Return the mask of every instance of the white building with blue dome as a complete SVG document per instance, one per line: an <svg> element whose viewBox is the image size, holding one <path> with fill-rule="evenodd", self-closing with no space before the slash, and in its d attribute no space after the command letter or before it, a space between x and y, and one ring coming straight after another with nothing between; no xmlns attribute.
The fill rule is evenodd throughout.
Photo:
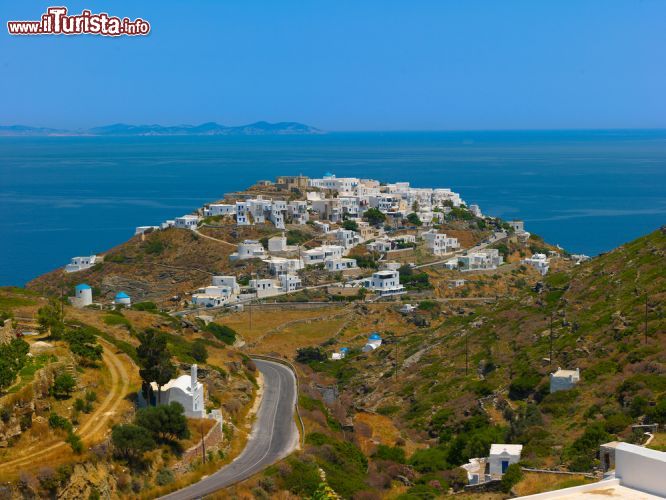
<svg viewBox="0 0 666 500"><path fill-rule="evenodd" d="M116 295L114 299L114 304L116 305L120 305L129 307L131 304L131 299L129 295L125 292L121 291L116 294Z"/></svg>
<svg viewBox="0 0 666 500"><path fill-rule="evenodd" d="M71 305L78 308L82 308L92 304L93 302L92 288L86 284L80 284L75 286L75 296L69 298Z"/></svg>
<svg viewBox="0 0 666 500"><path fill-rule="evenodd" d="M362 350L364 352L370 352L375 350L382 345L382 338L378 333L374 333L369 336L367 341Z"/></svg>

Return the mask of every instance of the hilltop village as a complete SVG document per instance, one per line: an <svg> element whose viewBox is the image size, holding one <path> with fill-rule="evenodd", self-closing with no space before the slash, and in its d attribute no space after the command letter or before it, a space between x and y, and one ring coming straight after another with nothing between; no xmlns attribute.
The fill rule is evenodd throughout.
<svg viewBox="0 0 666 500"><path fill-rule="evenodd" d="M666 254L663 229L597 258L572 254L528 231L522 220L505 221L487 214L450 189L428 188L327 174L320 178L284 176L261 182L161 224L137 227L129 240L105 252L72 258L68 265L31 281L25 289L0 288L0 440L0 474L10 498L56 495L61 498L157 497L194 483L242 499L291 498L415 499L445 497L501 499L570 487L621 494L641 470L657 467L666 438L666 398L662 304L665 280L659 264ZM232 482L224 476L225 465L233 461Z"/></svg>
<svg viewBox="0 0 666 500"><path fill-rule="evenodd" d="M228 194L223 200L200 207L196 211L153 226L138 226L134 236L144 240L160 232L172 229L185 229L234 249L228 256L227 270L241 269L241 273L212 276L210 282L194 290L183 290L186 300L182 305L191 308L233 307L237 309L249 301L288 294L326 285L329 294L341 297L356 295L362 289L380 298L404 294L410 285L404 274L414 275L418 269L438 263L461 274L449 284L453 288L464 286L464 272L494 271L509 259L506 245L492 245L509 238L525 244L531 237L520 220L505 221L482 214L479 205L467 205L459 194L449 189L411 187L408 182L387 184L371 179L339 178L329 173L315 180L302 176L281 176L275 182L261 181L245 192ZM559 249L544 246L541 252L522 252L520 261L544 275L548 272L551 258L566 256L580 263L586 256L570 256ZM73 257L65 269L68 274L92 268L104 260L104 256ZM130 300L132 293L118 289L113 297L114 304ZM255 229L256 239L238 239L243 229ZM92 296L82 300L73 296L74 304L85 306L92 304ZM151 293L144 291L135 300Z"/></svg>

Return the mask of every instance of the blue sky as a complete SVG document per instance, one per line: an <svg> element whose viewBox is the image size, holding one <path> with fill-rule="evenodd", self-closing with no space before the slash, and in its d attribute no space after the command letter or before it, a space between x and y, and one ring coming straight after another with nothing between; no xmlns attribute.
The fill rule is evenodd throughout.
<svg viewBox="0 0 666 500"><path fill-rule="evenodd" d="M38 19L52 2L0 0L0 123L77 128L120 122L173 124L212 121L234 125L260 120L295 120L329 130L417 130L575 128L666 128L666 66L662 57L666 42L666 2L658 0L612 1L563 0L315 1L184 1L180 0L57 2L77 13L84 8L121 17L141 17L151 22L152 32L148 37L116 38L89 36L11 37L4 26L8 19Z"/></svg>

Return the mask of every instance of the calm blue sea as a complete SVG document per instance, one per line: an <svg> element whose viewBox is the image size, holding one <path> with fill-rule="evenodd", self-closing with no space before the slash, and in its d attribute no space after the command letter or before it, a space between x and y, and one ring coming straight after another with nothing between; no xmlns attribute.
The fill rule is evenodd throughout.
<svg viewBox="0 0 666 500"><path fill-rule="evenodd" d="M242 189L260 179L271 179L280 174L319 176L329 170L340 176L370 177L386 181L409 181L415 186L452 187L469 203L478 203L486 214L525 220L527 229L571 251L596 255L666 224L666 131L514 131L510 132L337 133L318 136L279 137L107 138L0 138L0 285L20 285L40 274L67 263L72 256L104 251L130 238L136 225L151 225L188 212L204 203L221 198L225 192Z"/></svg>

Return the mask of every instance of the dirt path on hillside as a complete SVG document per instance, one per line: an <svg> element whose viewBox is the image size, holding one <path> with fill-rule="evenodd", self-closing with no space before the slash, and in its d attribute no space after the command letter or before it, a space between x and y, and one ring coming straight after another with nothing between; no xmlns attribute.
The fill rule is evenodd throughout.
<svg viewBox="0 0 666 500"><path fill-rule="evenodd" d="M198 229L193 229L192 231L196 234L207 239L224 244L230 246L237 249L237 245L220 239L216 238L213 237L200 232ZM205 225L201 227L206 227Z"/></svg>
<svg viewBox="0 0 666 500"><path fill-rule="evenodd" d="M130 377L120 356L115 352L116 348L99 337L98 342L104 346L104 352L102 359L109 371L111 378L111 389L107 395L101 403L80 428L76 429L76 433L87 446L100 439L106 432L105 428L122 403L125 396L129 393ZM5 474L13 472L18 468L22 468L37 460L43 464L49 463L49 456L54 454L64 447L70 447L65 441L60 441L42 449L43 443L36 443L22 450L20 457L0 463L0 473Z"/></svg>

